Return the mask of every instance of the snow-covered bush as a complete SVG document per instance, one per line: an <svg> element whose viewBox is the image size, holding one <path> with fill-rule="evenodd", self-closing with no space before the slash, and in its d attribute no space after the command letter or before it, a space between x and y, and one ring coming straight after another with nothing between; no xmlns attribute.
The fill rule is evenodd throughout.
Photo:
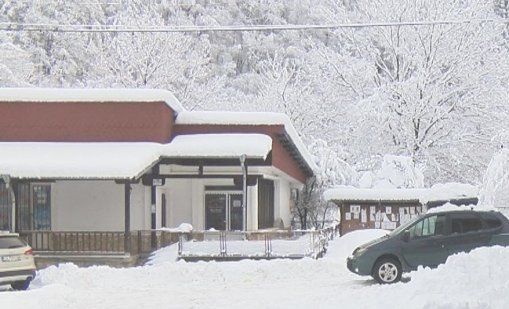
<svg viewBox="0 0 509 309"><path fill-rule="evenodd" d="M501 211L507 215L509 215L509 149L502 149L493 157L487 169L481 189L480 193L479 206L485 208L500 208Z"/></svg>
<svg viewBox="0 0 509 309"><path fill-rule="evenodd" d="M359 186L363 188L422 188L424 185L424 178L423 174L410 157L391 155L384 155L381 166L378 170L365 172L361 177L359 181Z"/></svg>

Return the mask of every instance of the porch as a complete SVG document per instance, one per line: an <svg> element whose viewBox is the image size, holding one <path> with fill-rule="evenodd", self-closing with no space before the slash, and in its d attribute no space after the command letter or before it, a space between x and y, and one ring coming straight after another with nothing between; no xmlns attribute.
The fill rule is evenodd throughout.
<svg viewBox="0 0 509 309"><path fill-rule="evenodd" d="M330 227L322 230L311 231L289 230L276 230L244 232L240 231L205 231L175 232L163 230L143 230L127 232L107 232L73 231L62 232L46 231L29 231L21 232L20 236L30 244L33 249L38 268L65 262L72 262L81 266L99 265L103 264L112 266L125 267L140 265L144 263L153 251L178 243L178 258L188 261L209 260L228 261L244 259L278 259L282 258L297 259L307 257L316 258L320 257L325 253L328 242L338 235L336 227Z"/></svg>
<svg viewBox="0 0 509 309"><path fill-rule="evenodd" d="M51 231L24 231L19 233L22 238L29 243L33 250L38 268L42 268L51 265L67 262L72 262L80 266L107 265L121 267L127 267L143 264L147 257L153 252L163 247L176 243L182 233L178 232L137 230L129 232L122 231L67 231L63 232Z"/></svg>

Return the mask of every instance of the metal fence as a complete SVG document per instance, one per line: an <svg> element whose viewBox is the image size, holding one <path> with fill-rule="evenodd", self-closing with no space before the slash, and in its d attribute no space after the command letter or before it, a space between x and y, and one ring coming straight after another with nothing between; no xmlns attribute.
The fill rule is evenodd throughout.
<svg viewBox="0 0 509 309"><path fill-rule="evenodd" d="M337 230L334 226L321 230L260 231L251 232L205 231L201 232L201 240L194 237L199 233L183 234L179 236L178 253L179 258L190 261L195 260L228 260L251 259L300 258L309 257L316 258L320 257L325 253L329 240L333 239L337 234Z"/></svg>

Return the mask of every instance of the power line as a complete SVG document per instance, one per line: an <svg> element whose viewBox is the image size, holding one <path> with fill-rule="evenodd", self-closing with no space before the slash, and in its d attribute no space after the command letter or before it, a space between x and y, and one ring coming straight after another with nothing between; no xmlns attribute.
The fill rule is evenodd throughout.
<svg viewBox="0 0 509 309"><path fill-rule="evenodd" d="M342 28L359 28L382 27L419 26L448 25L460 25L490 23L504 23L509 24L509 19L498 19L479 19L457 20L421 21L397 22L350 23L314 25L253 25L213 26L136 26L114 25L97 25L69 24L65 25L51 24L9 23L0 23L0 31L25 32L72 32L76 33L89 32L137 32L148 33L152 32L156 33L173 32L226 32L249 31L286 31L309 30L332 30Z"/></svg>

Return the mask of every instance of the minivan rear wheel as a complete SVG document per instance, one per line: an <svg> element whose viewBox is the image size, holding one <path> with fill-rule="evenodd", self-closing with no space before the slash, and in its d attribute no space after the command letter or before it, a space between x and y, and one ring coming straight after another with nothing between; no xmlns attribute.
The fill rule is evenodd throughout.
<svg viewBox="0 0 509 309"><path fill-rule="evenodd" d="M28 289L29 286L31 281L30 279L26 279L25 281L18 281L11 284L11 286L13 290L24 290Z"/></svg>
<svg viewBox="0 0 509 309"><path fill-rule="evenodd" d="M400 262L393 258L385 257L378 260L373 268L372 272L372 276L378 283L383 284L389 284L398 282L401 278L402 272L402 268Z"/></svg>

